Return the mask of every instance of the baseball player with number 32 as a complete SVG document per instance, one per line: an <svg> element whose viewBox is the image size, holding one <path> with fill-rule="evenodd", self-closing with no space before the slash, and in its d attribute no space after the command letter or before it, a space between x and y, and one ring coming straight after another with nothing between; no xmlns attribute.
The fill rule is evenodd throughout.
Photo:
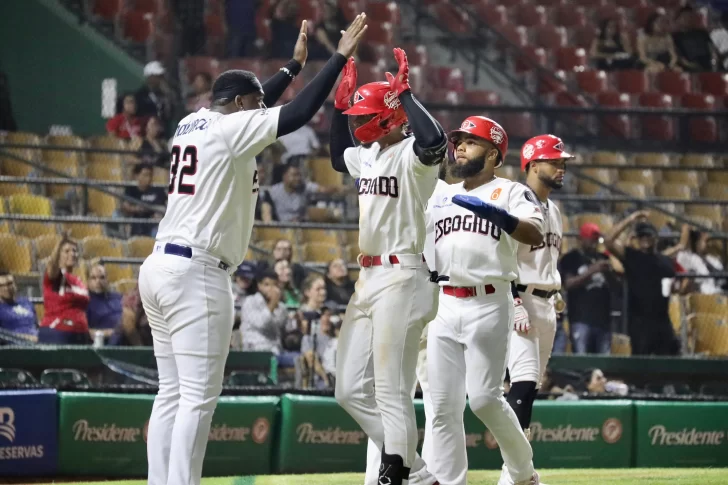
<svg viewBox="0 0 728 485"><path fill-rule="evenodd" d="M514 310L511 283L517 276L516 254L519 243L538 246L544 239L543 213L524 185L495 176L494 170L501 165L506 155L508 144L507 134L497 122L482 116L471 116L464 121L459 129L449 133L455 154L449 165L451 176L465 180L453 185L439 184L428 204L428 214L434 226L435 248L435 265L441 290L437 317L429 325L427 340L427 370L432 411L432 449L437 450L427 467L443 485L465 485L467 481L467 457L463 417L467 394L472 412L485 424L499 444L511 481L519 485L539 485L539 478L533 467L531 447L519 424L517 417L502 395Z"/></svg>

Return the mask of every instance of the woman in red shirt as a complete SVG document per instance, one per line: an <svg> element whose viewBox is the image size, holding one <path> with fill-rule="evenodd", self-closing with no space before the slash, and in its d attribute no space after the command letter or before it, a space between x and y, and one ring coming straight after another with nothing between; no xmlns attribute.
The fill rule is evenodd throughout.
<svg viewBox="0 0 728 485"><path fill-rule="evenodd" d="M80 278L72 273L74 268L78 262L78 247L77 243L64 234L51 255L43 280L43 289L45 312L39 328L38 343L55 344L78 345L91 343L87 320L86 311L89 301L88 291Z"/></svg>
<svg viewBox="0 0 728 485"><path fill-rule="evenodd" d="M141 137L143 125L143 120L136 115L137 109L136 101L134 95L128 93L123 100L123 108L122 112L116 115L107 122L106 127L108 133L119 138L127 140Z"/></svg>

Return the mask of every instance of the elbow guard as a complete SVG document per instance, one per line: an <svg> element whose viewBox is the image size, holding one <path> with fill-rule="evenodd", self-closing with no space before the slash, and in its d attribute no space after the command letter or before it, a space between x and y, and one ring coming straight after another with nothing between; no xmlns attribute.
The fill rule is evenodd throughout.
<svg viewBox="0 0 728 485"><path fill-rule="evenodd" d="M441 163L447 155L447 139L443 136L442 141L437 145L433 147L425 148L420 147L416 141L414 147L415 153L422 164L429 166L433 166Z"/></svg>

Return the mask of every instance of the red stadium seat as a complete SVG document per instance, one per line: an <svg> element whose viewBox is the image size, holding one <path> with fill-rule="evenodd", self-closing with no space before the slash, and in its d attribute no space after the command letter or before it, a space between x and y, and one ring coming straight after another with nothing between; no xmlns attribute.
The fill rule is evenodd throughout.
<svg viewBox="0 0 728 485"><path fill-rule="evenodd" d="M715 142L718 138L718 129L716 119L711 116L702 116L698 117L691 117L689 121L689 126L690 138L692 141L705 142ZM714 96L707 94L690 93L682 96L681 101L682 108L711 111L716 109L716 100Z"/></svg>
<svg viewBox="0 0 728 485"><path fill-rule="evenodd" d="M125 6L124 0L94 0L92 11L93 14L102 18L108 21L115 21L122 11Z"/></svg>
<svg viewBox="0 0 728 485"><path fill-rule="evenodd" d="M357 63L357 83L360 85L372 82L385 81L384 71L375 64L365 63Z"/></svg>
<svg viewBox="0 0 728 485"><path fill-rule="evenodd" d="M615 4L620 7L633 8L647 6L648 2L645 0L613 0Z"/></svg>
<svg viewBox="0 0 728 485"><path fill-rule="evenodd" d="M122 24L123 38L139 43L144 43L148 41L152 35L153 31L153 16L152 14L135 11L131 11L124 14Z"/></svg>
<svg viewBox="0 0 728 485"><path fill-rule="evenodd" d="M392 2L368 2L365 9L368 19L369 17L372 21L381 22L388 22L394 25L399 25L400 21L400 12L396 2L390 1Z"/></svg>
<svg viewBox="0 0 728 485"><path fill-rule="evenodd" d="M559 27L552 25L544 25L539 27L535 27L535 40L537 45L546 49L553 49L566 46L567 44L567 35L565 27Z"/></svg>
<svg viewBox="0 0 728 485"><path fill-rule="evenodd" d="M632 127L631 118L625 114L606 114L599 116L600 135L606 137L630 139L632 135ZM628 109L631 105L630 96L625 93L621 93L613 91L607 91L599 93L597 97L599 104L603 107Z"/></svg>
<svg viewBox="0 0 728 485"><path fill-rule="evenodd" d="M603 5L597 8L595 14L596 21L600 21L606 19L614 19L621 23L625 22L626 14L624 9L615 5L610 2L608 2Z"/></svg>
<svg viewBox="0 0 728 485"><path fill-rule="evenodd" d="M464 76L462 70L458 68L441 67L432 69L435 76L435 86L443 89L447 89L459 92L465 92L465 87Z"/></svg>
<svg viewBox="0 0 728 485"><path fill-rule="evenodd" d="M597 35L597 28L591 24L586 26L575 29L571 32L571 44L575 46L581 47L586 49L590 49L593 42Z"/></svg>
<svg viewBox="0 0 728 485"><path fill-rule="evenodd" d="M556 69L571 70L588 66L587 51L580 47L568 47L564 47L557 49L555 53L556 59Z"/></svg>
<svg viewBox="0 0 728 485"><path fill-rule="evenodd" d="M138 11L148 13L152 13L156 14L164 9L161 0L133 0L134 5L134 9Z"/></svg>
<svg viewBox="0 0 728 485"><path fill-rule="evenodd" d="M622 71L618 71L614 74L616 87L619 91L628 93L629 94L641 94L649 90L649 84L648 77L645 71L639 70L624 70Z"/></svg>
<svg viewBox="0 0 728 485"><path fill-rule="evenodd" d="M234 70L232 69L248 70L265 79L270 71L274 69L277 70L280 66L277 69L272 67L268 69L265 68L265 63L261 59L251 58L231 58L219 62L220 68L221 71Z"/></svg>
<svg viewBox="0 0 728 485"><path fill-rule="evenodd" d="M297 22L299 26L303 20L309 20L315 22L317 22L321 20L323 16L323 11L321 3L315 0L297 0L299 7Z"/></svg>
<svg viewBox="0 0 728 485"><path fill-rule="evenodd" d="M546 9L542 5L525 4L516 7L516 23L528 27L545 25L547 21Z"/></svg>
<svg viewBox="0 0 728 485"><path fill-rule="evenodd" d="M534 132L532 114L525 112L527 113L510 113L503 116L503 122L501 123L510 138L529 138L533 136Z"/></svg>
<svg viewBox="0 0 728 485"><path fill-rule="evenodd" d="M345 19L349 22L353 21L356 16L360 13L360 9L357 0L338 0L338 7L341 11Z"/></svg>
<svg viewBox="0 0 728 485"><path fill-rule="evenodd" d="M539 4L545 7L556 7L564 5L568 3L568 0L539 0Z"/></svg>
<svg viewBox="0 0 728 485"><path fill-rule="evenodd" d="M585 27L588 23L587 17L583 7L577 7L568 4L556 9L555 16L555 24L570 28L577 27Z"/></svg>
<svg viewBox="0 0 728 485"><path fill-rule="evenodd" d="M436 110L431 112L431 114L441 125L446 132L450 131L454 129L458 128L462 120L460 115L449 110Z"/></svg>
<svg viewBox="0 0 728 485"><path fill-rule="evenodd" d="M610 2L607 0L573 0L573 4L577 6L592 8L600 7Z"/></svg>
<svg viewBox="0 0 728 485"><path fill-rule="evenodd" d="M669 10L673 10L678 8L682 6L684 0L652 0L655 5L662 7Z"/></svg>
<svg viewBox="0 0 728 485"><path fill-rule="evenodd" d="M466 34L471 32L473 26L470 19L465 11L461 9L457 9L448 3L443 2L433 6L433 13L438 22L444 25L449 32L459 34ZM374 37L371 33L367 31L367 37Z"/></svg>
<svg viewBox="0 0 728 485"><path fill-rule="evenodd" d="M394 36L392 24L386 22L382 23L375 23L368 23L367 34L367 43L372 44L383 44L391 46L393 43Z"/></svg>
<svg viewBox="0 0 728 485"><path fill-rule="evenodd" d="M556 94L555 97L556 105L564 107L589 107L590 103L581 95L575 94L567 91L563 91ZM563 114L562 116L570 118L581 125L586 125L588 122L588 116L581 114Z"/></svg>
<svg viewBox="0 0 728 485"><path fill-rule="evenodd" d="M454 106L462 104L463 99L463 95L461 92L449 90L438 89L433 91L428 97L428 101L433 103L442 104L448 104Z"/></svg>
<svg viewBox="0 0 728 485"><path fill-rule="evenodd" d="M500 98L498 94L492 91L480 90L471 90L465 92L464 95L465 102L468 104L477 106L498 105L500 104Z"/></svg>
<svg viewBox="0 0 728 485"><path fill-rule="evenodd" d="M607 76L606 72L599 70L586 70L584 71L575 73L575 77L578 85L582 91L589 93L596 94L607 90Z"/></svg>
<svg viewBox="0 0 728 485"><path fill-rule="evenodd" d="M675 134L673 118L669 116L655 115L648 115L640 117L642 137L651 140L672 140ZM646 108L653 108L665 110L672 108L673 102L671 95L659 93L642 93L639 98L639 105Z"/></svg>
<svg viewBox="0 0 728 485"><path fill-rule="evenodd" d="M505 26L509 24L509 16L506 7L503 5L492 6L485 3L481 3L476 6L475 12L480 20L492 28L500 31Z"/></svg>
<svg viewBox="0 0 728 485"><path fill-rule="evenodd" d="M410 66L426 66L428 63L427 47L423 44L406 44L401 47L406 51L408 60Z"/></svg>
<svg viewBox="0 0 728 485"><path fill-rule="evenodd" d="M538 92L542 95L549 95L563 91L567 89L566 78L566 73L562 70L558 70L552 73L543 73L538 76Z"/></svg>
<svg viewBox="0 0 728 485"><path fill-rule="evenodd" d="M672 71L663 71L656 74L655 78L655 82L657 90L673 96L681 96L692 91L691 79L689 74Z"/></svg>
<svg viewBox="0 0 728 485"><path fill-rule="evenodd" d="M526 47L528 44L528 32L526 28L522 26L517 26L509 24L502 26L502 29L500 30L501 34L517 47L522 48Z"/></svg>
<svg viewBox="0 0 728 485"><path fill-rule="evenodd" d="M215 57L192 56L181 59L186 81L188 84L192 82L195 75L201 72L209 73L214 80L222 71L220 63ZM258 72L260 71L253 70L253 72Z"/></svg>
<svg viewBox="0 0 728 485"><path fill-rule="evenodd" d="M520 56L516 59L515 70L517 73L521 73L530 71L534 69L534 64L545 67L547 64L547 53L545 49L536 45L528 45L521 49L521 53L524 56Z"/></svg>
<svg viewBox="0 0 728 485"><path fill-rule="evenodd" d="M256 16L256 31L258 38L262 40L266 43L270 43L272 39L272 34L270 24L271 22L267 15L261 9Z"/></svg>
<svg viewBox="0 0 728 485"><path fill-rule="evenodd" d="M209 14L205 16L205 22L206 38L205 47L208 54L214 56L223 56L225 52L225 42L226 34L224 20L220 15L214 14Z"/></svg>
<svg viewBox="0 0 728 485"><path fill-rule="evenodd" d="M653 5L645 5L640 7L636 7L632 9L634 24L639 28L643 28L650 17L660 9Z"/></svg>
<svg viewBox="0 0 728 485"><path fill-rule="evenodd" d="M359 55L362 62L380 63L387 65L393 64L395 61L393 57L392 48L391 44L369 43L365 43L360 46L359 51Z"/></svg>
<svg viewBox="0 0 728 485"><path fill-rule="evenodd" d="M698 81L700 86L700 90L702 93L711 94L715 96L723 97L728 96L728 74L713 72L698 73Z"/></svg>

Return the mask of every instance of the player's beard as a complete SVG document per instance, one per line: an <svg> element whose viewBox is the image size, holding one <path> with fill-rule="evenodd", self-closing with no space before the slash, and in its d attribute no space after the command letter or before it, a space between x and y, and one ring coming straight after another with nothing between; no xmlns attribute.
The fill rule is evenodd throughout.
<svg viewBox="0 0 728 485"><path fill-rule="evenodd" d="M563 186L563 179L559 181L544 175L539 175L539 178L542 183L551 189L561 189Z"/></svg>
<svg viewBox="0 0 728 485"><path fill-rule="evenodd" d="M450 172L452 177L464 179L475 176L483 170L485 166L485 156L479 158L470 160L464 164L458 164L456 159L453 159L450 163Z"/></svg>

